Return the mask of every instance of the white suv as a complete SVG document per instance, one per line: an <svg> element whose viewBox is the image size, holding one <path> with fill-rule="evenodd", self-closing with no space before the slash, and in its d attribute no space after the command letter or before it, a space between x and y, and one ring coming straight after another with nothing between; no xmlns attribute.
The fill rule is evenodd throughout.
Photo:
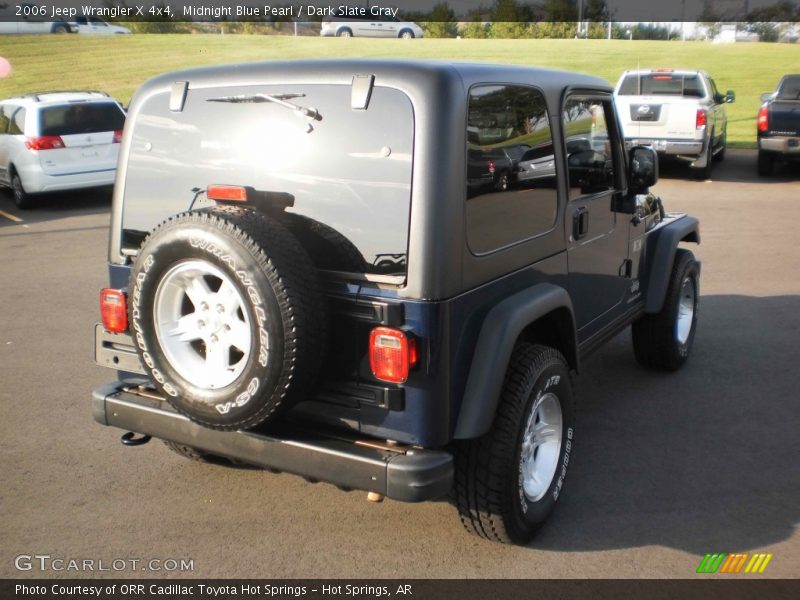
<svg viewBox="0 0 800 600"><path fill-rule="evenodd" d="M119 102L102 92L89 91L85 92L70 91L29 94L0 101L0 185L11 187L18 208L30 208L33 194L113 185L115 177L119 145L125 120L125 113Z"/></svg>

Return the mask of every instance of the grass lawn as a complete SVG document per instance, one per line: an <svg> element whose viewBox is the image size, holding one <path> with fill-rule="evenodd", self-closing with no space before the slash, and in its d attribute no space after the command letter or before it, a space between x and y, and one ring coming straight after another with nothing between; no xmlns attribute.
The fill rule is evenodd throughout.
<svg viewBox="0 0 800 600"><path fill-rule="evenodd" d="M783 73L800 71L800 49L797 45L749 43L718 45L702 42L668 42L581 40L470 40L464 39L378 40L246 35L136 35L93 37L73 35L0 36L0 55L10 60L14 70L10 77L0 80L0 98L19 93L52 89L97 89L105 91L127 103L135 89L149 77L171 70L202 65L271 59L357 57L406 57L465 60L534 65L580 71L600 76L614 84L623 70L633 68L671 67L705 69L714 77L721 92L733 88L738 100L727 108L729 123L728 141L731 146L750 147L755 144L755 120L761 92L772 90Z"/></svg>

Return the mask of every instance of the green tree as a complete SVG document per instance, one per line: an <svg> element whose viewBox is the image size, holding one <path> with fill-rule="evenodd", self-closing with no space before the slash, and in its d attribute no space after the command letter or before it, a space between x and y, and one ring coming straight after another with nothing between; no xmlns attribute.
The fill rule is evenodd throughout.
<svg viewBox="0 0 800 600"><path fill-rule="evenodd" d="M461 35L466 38L475 39L485 39L489 37L489 33L487 25L483 22L479 21L470 21L465 23L461 29Z"/></svg>
<svg viewBox="0 0 800 600"><path fill-rule="evenodd" d="M421 25L427 37L442 38L453 38L458 34L458 30L454 11L445 3L440 3L435 5L426 18L430 20L421 20Z"/></svg>

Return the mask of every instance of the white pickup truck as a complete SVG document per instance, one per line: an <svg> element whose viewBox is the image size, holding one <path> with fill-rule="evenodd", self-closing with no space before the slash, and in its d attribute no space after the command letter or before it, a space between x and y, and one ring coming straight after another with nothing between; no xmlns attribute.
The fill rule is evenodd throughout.
<svg viewBox="0 0 800 600"><path fill-rule="evenodd" d="M735 100L735 93L729 90L724 95L719 92L714 81L706 72L668 69L624 71L618 82L615 91L615 102L626 142L630 146L643 145L652 146L659 155L688 161L693 171L702 179L709 179L714 158L723 159L726 147L726 130L727 120L724 105Z"/></svg>

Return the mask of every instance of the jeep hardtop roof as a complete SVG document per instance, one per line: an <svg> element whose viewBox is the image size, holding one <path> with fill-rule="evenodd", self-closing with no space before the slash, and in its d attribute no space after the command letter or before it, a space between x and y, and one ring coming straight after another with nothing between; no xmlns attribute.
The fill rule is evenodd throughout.
<svg viewBox="0 0 800 600"><path fill-rule="evenodd" d="M289 83L331 83L350 84L354 74L371 74L380 78L383 85L390 85L401 80L421 86L429 85L442 77L460 79L465 86L481 83L528 83L544 89L551 88L562 88L566 85L583 88L611 91L612 87L608 82L598 77L537 67L532 67L450 61L373 59L321 59L317 60L269 61L221 65L197 68L168 73L151 79L141 86L136 96L146 95L178 81L188 81L190 88L221 86L246 85L267 80Z"/></svg>

